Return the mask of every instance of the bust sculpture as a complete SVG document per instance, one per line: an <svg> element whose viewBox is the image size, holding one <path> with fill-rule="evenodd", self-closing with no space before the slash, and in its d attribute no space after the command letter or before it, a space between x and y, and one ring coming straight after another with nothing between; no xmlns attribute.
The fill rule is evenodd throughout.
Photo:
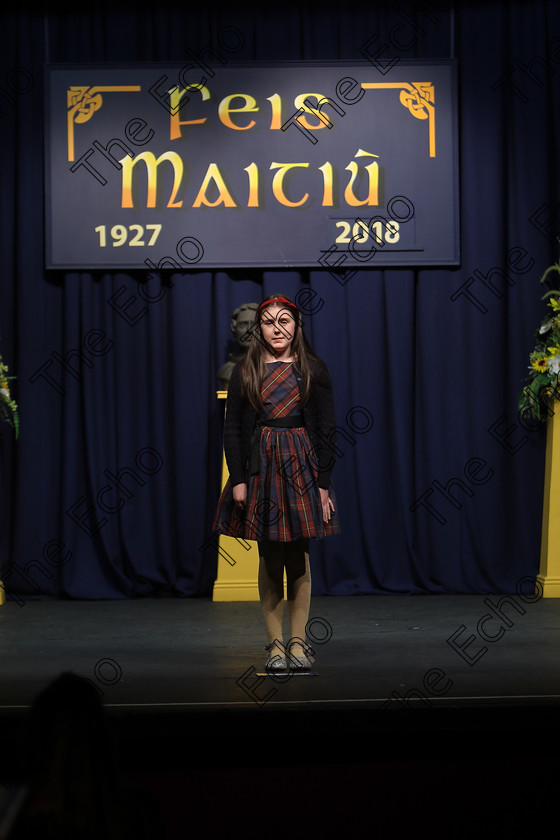
<svg viewBox="0 0 560 840"><path fill-rule="evenodd" d="M239 349L236 353L231 352L228 356L228 360L219 370L216 374L222 385L222 390L227 390L232 370L236 363L242 360L246 353L250 342L252 338L252 328L255 319L258 303L246 303L241 305L233 312L231 317L230 328L238 344Z"/></svg>

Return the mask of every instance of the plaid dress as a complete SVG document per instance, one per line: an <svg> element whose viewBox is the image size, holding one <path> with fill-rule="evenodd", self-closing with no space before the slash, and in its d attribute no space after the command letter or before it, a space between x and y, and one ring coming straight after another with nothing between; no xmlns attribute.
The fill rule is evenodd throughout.
<svg viewBox="0 0 560 840"><path fill-rule="evenodd" d="M229 536L260 541L267 540L286 542L311 537L319 539L339 532L337 506L332 482L328 492L335 508L329 523L324 524L317 477L317 467L309 438L303 424L295 428L267 427L267 420L278 421L300 415L300 394L293 363L277 361L268 364L268 372L261 389L263 409L258 418L258 456L259 472L253 475L247 466L247 502L244 510L239 510L233 500L231 480L227 481L220 497L214 523L214 529Z"/></svg>

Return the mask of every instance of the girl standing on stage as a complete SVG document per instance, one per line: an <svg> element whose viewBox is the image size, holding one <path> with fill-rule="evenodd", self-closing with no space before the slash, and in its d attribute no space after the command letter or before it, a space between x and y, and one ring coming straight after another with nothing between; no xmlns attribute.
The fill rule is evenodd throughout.
<svg viewBox="0 0 560 840"><path fill-rule="evenodd" d="M276 294L265 299L258 307L252 338L246 357L233 369L228 390L224 436L224 447L230 476L219 500L214 527L229 536L257 540L259 549L258 587L268 638L268 670L310 669L310 652L305 640L305 631L309 616L311 581L309 562L309 540L339 533L330 475L335 461L333 456L335 423L331 378L326 365L313 352L302 330L300 313L296 305L284 295ZM282 624L284 596L284 567L286 571L291 640L284 646Z"/></svg>

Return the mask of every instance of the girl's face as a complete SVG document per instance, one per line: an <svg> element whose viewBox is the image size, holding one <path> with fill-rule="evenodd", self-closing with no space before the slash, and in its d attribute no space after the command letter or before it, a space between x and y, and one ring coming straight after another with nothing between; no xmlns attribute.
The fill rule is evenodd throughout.
<svg viewBox="0 0 560 840"><path fill-rule="evenodd" d="M263 337L271 353L276 357L289 357L291 354L292 343L296 328L296 324L293 316L288 308L280 304L272 304L262 312L260 326Z"/></svg>

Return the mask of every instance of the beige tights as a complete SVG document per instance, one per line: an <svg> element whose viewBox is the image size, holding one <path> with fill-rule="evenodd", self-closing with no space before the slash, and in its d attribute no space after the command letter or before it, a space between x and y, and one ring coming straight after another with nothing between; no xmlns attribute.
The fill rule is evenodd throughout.
<svg viewBox="0 0 560 840"><path fill-rule="evenodd" d="M309 616L311 589L311 579L309 561L309 542L306 538L289 543L267 541L259 543L259 553L260 557L258 580L259 593L269 645L275 642L283 643L283 632L282 625L284 602L283 574L286 567L287 589L287 597L290 625L290 652L297 657L303 655L301 644L305 642L305 630ZM270 656L283 655L284 650L271 648Z"/></svg>

